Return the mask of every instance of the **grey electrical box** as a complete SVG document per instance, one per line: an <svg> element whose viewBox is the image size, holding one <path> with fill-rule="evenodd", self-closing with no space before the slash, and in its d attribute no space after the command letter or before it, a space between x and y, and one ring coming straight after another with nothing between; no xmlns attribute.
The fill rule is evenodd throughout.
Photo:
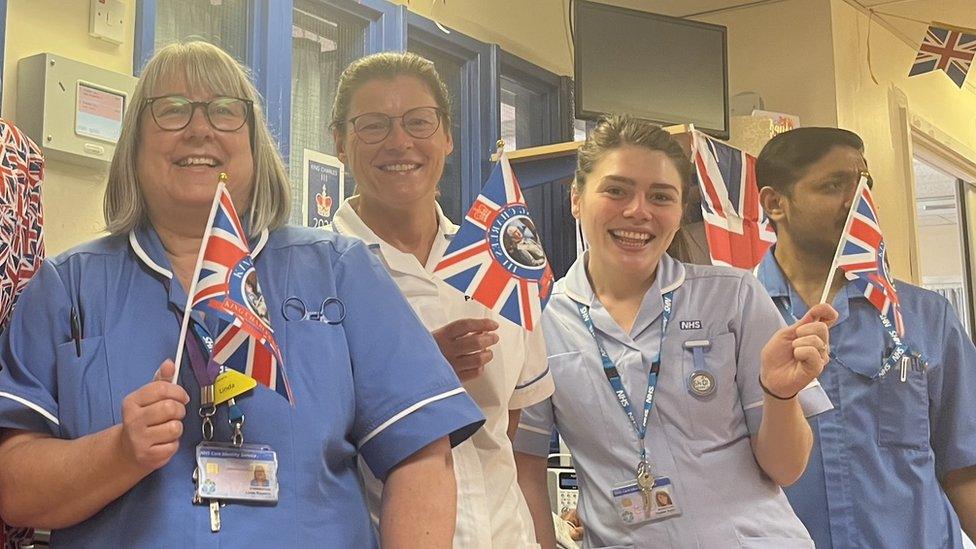
<svg viewBox="0 0 976 549"><path fill-rule="evenodd" d="M18 86L16 120L17 125L43 148L46 158L101 168L111 161L120 134L125 111L128 107L137 81L136 77L111 71L48 53L42 53L21 59L18 64Z"/></svg>

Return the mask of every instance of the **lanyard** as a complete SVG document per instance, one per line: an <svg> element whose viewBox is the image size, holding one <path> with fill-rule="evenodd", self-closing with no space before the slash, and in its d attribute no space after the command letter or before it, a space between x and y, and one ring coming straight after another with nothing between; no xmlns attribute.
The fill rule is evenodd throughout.
<svg viewBox="0 0 976 549"><path fill-rule="evenodd" d="M192 317L192 311L188 311L183 314L191 314L189 325L192 329L188 332L186 340L186 355L193 373L201 392L200 405L198 413L202 421L201 428L204 440L209 441L213 439L214 427L212 418L216 413L214 383L219 374L225 368L211 359L214 341L207 328L196 319ZM233 428L232 443L239 448L244 442L242 429L245 417L243 411L234 398L230 398L228 402L228 420ZM182 324L182 319L178 311L174 311L178 322ZM169 293L169 281L165 281L165 287ZM182 366L176 365L177 369Z"/></svg>
<svg viewBox="0 0 976 549"><path fill-rule="evenodd" d="M870 378L877 379L885 376L898 361L909 352L909 348L900 337L889 319L883 314L878 314L881 322L895 346L885 359L879 371ZM774 301L785 321L790 324L795 324L798 320L788 303L788 298L774 299ZM837 358L831 349L829 356L831 360L836 360Z"/></svg>
<svg viewBox="0 0 976 549"><path fill-rule="evenodd" d="M633 412L633 407L621 380L620 374L597 337L589 311L589 307L580 303L576 303L581 318L594 340L598 348L603 366L604 372L622 408L626 414L635 430L640 446L640 463L646 463L646 451L645 442L648 418L653 406L655 391L661 364L661 355L663 348L666 330L671 317L674 290L663 294L663 307L660 346L649 372L647 391L644 403L642 422L639 426Z"/></svg>

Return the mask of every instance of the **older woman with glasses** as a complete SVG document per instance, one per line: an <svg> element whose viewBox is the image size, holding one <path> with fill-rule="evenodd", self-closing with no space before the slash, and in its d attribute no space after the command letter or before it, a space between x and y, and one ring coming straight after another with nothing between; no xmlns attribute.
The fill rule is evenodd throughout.
<svg viewBox="0 0 976 549"><path fill-rule="evenodd" d="M336 213L334 227L340 233L361 238L377 254L427 329L431 331L445 357L487 418L485 427L454 449L458 510L454 547L477 549L533 547L536 541L528 508L516 482L516 470L508 430L514 431L521 409L546 398L553 391L541 331L528 332L465 297L432 273L459 227L444 215L436 199L447 156L453 151L449 96L432 62L411 53L383 53L356 60L342 74L333 109L332 125L339 156L356 180L356 195L345 201ZM381 475L369 464L363 470L374 516L383 521L400 519L378 503L383 484L373 478ZM391 368L388 376L401 378L398 368Z"/></svg>
<svg viewBox="0 0 976 549"><path fill-rule="evenodd" d="M376 547L355 462L361 457L386 484L381 504L393 519L380 524L383 547L447 547L452 541L456 494L449 443L466 439L482 422L481 414L466 395L427 330L418 321L382 266L360 241L324 232L282 226L288 215L288 181L261 112L257 94L242 68L222 50L201 42L166 46L148 63L135 90L109 175L104 210L110 236L87 243L47 262L24 293L9 330L0 339L0 514L12 522L54 529L53 544L70 547L296 547L315 539L336 547ZM221 460L202 461L211 447L201 445L202 383L187 364L173 365L186 300L220 172L229 174L228 189L247 235L260 285L249 286L255 301L263 300L290 377L294 405L262 386L238 395L232 408L218 406L211 441L228 443L246 414L245 441L255 444ZM197 359L220 327L217 316L206 312L192 316ZM341 303L345 316L285 315L283 305L290 300L304 304ZM203 500L214 486L196 482L203 475L222 483L231 498ZM257 492L278 494L255 503L236 496ZM178 382L169 382L181 365Z"/></svg>

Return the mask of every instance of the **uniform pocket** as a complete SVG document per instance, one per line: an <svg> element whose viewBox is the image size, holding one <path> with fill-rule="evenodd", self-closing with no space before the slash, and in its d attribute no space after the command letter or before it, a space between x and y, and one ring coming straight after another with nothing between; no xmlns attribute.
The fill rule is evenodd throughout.
<svg viewBox="0 0 976 549"><path fill-rule="evenodd" d="M685 347L683 341L681 351L681 388L688 405L690 420L695 427L697 435L715 434L724 437L728 437L733 419L741 415L738 396L738 391L735 381L736 365L735 336L732 332L710 336L708 340L709 344L702 352L702 365L696 364L693 350ZM711 376L714 386L712 393L708 395L696 395L688 389L693 376L703 369ZM666 375L667 364L662 364L662 375Z"/></svg>
<svg viewBox="0 0 976 549"><path fill-rule="evenodd" d="M103 336L93 336L82 340L80 357L74 339L59 345L56 350L57 370L57 392L61 437L72 439L103 430L113 425L119 421L121 402L117 403L113 401Z"/></svg>
<svg viewBox="0 0 976 549"><path fill-rule="evenodd" d="M878 437L881 446L920 449L928 446L930 437L927 373L909 368L905 382L901 382L901 370L899 365L894 367L883 377L875 380L878 415Z"/></svg>
<svg viewBox="0 0 976 549"><path fill-rule="evenodd" d="M615 396L608 382L602 366L599 362L588 362L579 350L566 353L553 355L548 358L549 367L555 383L556 390L552 398L557 414L557 429L560 417L565 418L572 422L572 429L567 429L561 433L571 448L577 444L596 445L610 449L618 449L625 443L629 451L633 443L629 437L622 439L613 435L620 426L625 426L629 435L635 437L626 417L620 409Z"/></svg>

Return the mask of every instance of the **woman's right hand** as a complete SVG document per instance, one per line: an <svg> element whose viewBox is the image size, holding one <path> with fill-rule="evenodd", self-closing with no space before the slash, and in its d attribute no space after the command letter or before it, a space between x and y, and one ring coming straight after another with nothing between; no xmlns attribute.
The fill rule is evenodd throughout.
<svg viewBox="0 0 976 549"><path fill-rule="evenodd" d="M485 318L467 318L452 322L431 333L442 353L451 365L461 382L465 382L475 378L483 372L484 368L493 358L493 354L489 347L499 342L499 336L493 332L499 328L498 324L492 320Z"/></svg>
<svg viewBox="0 0 976 549"><path fill-rule="evenodd" d="M148 473L165 466L179 448L179 440L183 431L182 419L185 415L189 397L186 391L180 386L170 382L175 372L175 366L172 360L166 360L161 364L152 381L125 397L122 404L122 445L126 458L137 467Z"/></svg>

